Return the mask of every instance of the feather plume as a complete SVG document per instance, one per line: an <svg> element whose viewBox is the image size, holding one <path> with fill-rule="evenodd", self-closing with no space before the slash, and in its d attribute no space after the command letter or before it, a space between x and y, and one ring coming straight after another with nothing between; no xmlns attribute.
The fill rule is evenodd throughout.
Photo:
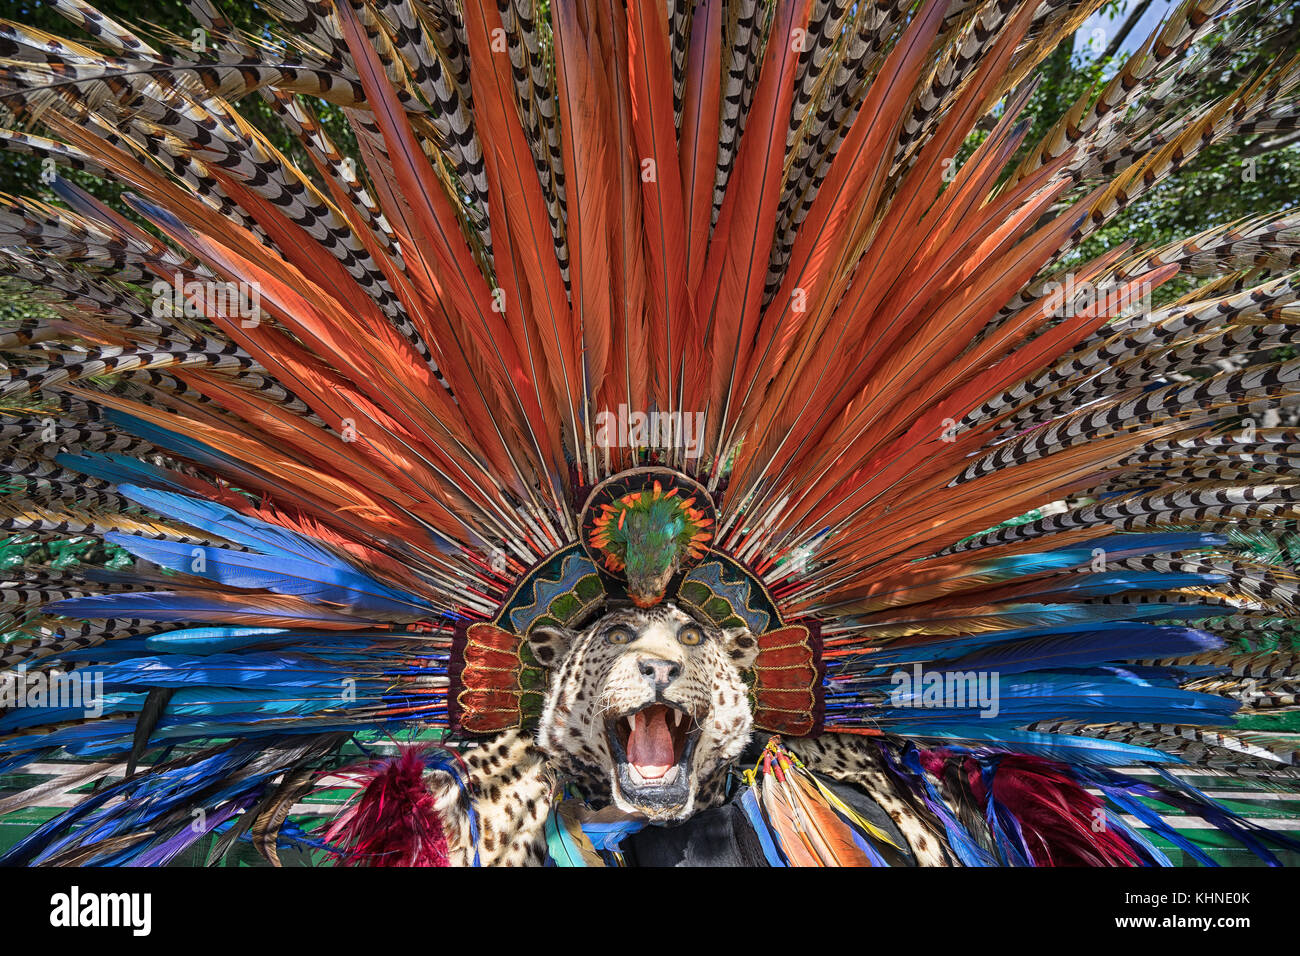
<svg viewBox="0 0 1300 956"><path fill-rule="evenodd" d="M1281 136L1297 128L1300 59L1271 56L1195 100L1185 82L1244 60L1240 0L1182 0L1110 75L1051 116L1036 77L1101 1L591 0L267 0L273 33L240 31L208 0L189 3L209 48L105 16L83 0L51 5L90 40L76 43L16 22L0 24L0 146L50 169L45 198L0 197L0 279L39 301L46 317L0 329L0 526L17 556L0 584L0 678L71 667L77 688L103 684L100 716L55 702L0 713L0 772L77 755L99 771L61 773L0 812L112 775L0 856L4 863L157 864L249 843L274 865L293 847L370 865L501 858L500 833L477 830L478 806L501 787L440 751L412 751L358 773L363 793L332 829L305 831L294 808L320 766L340 764L342 740L450 727L461 704L470 626L487 622L510 641L524 606L581 629L621 590L618 556L590 576L583 555L618 501L678 494L709 526L653 562L684 611L731 625L726 607L808 635L798 687L848 756L828 763L820 743L771 745L737 800L772 865L1021 864L1163 865L1169 861L1124 817L1207 862L1149 803L1198 812L1267 863L1286 845L1174 780L1125 777L1123 764L1186 764L1291 787L1297 759L1283 737L1233 726L1237 713L1268 721L1297 707L1296 662L1267 643L1295 637L1300 585L1288 547L1262 553L1249 539L1300 518L1300 433L1255 425L1270 405L1300 395L1300 361L1288 352L1300 313L1300 217L1263 209L1156 244L1106 228L1230 137ZM569 865L604 865L632 826L562 799L517 842ZM524 740L554 663L496 646L512 662L499 692ZM997 715L969 700L926 701L926 678L998 675ZM111 567L76 566L55 554L74 535L113 555ZM510 757L549 776L555 756L524 746ZM212 809L204 832L189 829L188 807ZM762 713L785 692L762 675ZM921 684L896 694L892 679L913 667ZM891 808L879 816L841 783Z"/></svg>

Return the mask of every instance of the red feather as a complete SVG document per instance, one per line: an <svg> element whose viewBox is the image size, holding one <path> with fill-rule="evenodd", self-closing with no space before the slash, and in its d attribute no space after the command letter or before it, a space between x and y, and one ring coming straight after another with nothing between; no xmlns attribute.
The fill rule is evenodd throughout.
<svg viewBox="0 0 1300 956"><path fill-rule="evenodd" d="M1001 756L992 780L992 798L1016 818L1035 864L1041 866L1140 866L1140 859L1124 839L1099 823L1105 820L1097 813L1103 802L1085 790L1057 765L1037 757L1018 755ZM967 758L965 769L976 797L982 802L988 797L978 765L973 759Z"/></svg>
<svg viewBox="0 0 1300 956"><path fill-rule="evenodd" d="M359 796L329 828L325 838L341 847L341 864L350 866L401 867L449 867L449 846L442 820L436 808L436 801L424 779L425 763L418 748L403 749L398 757L373 763L358 772L358 778L366 782Z"/></svg>

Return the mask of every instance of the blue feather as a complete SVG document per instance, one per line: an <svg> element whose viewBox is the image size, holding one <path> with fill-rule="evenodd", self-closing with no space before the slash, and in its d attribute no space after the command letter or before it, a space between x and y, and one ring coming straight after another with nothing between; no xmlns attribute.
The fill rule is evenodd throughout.
<svg viewBox="0 0 1300 956"><path fill-rule="evenodd" d="M70 617L97 618L135 618L154 621L199 622L206 620L220 621L233 615L247 615L251 618L273 616L293 619L305 623L341 623L363 628L373 626L376 622L343 614L324 607L305 605L290 612L258 606L256 595L249 596L246 607L202 595L183 594L167 591L152 592L127 592L68 599L45 605L45 613Z"/></svg>
<svg viewBox="0 0 1300 956"><path fill-rule="evenodd" d="M740 795L740 804L759 841L768 864L773 867L783 867L787 865L778 850L769 827L762 813L752 787L745 786Z"/></svg>
<svg viewBox="0 0 1300 956"><path fill-rule="evenodd" d="M1003 623L1006 631L1016 628L1047 628L1087 622L1128 621L1154 617L1173 618L1192 616L1207 616L1207 608L1172 604L1075 604L1059 603L1008 603L989 613L973 615L981 622L981 629L992 623ZM861 631L869 638L873 630L885 630L905 624L917 626L919 634L924 634L924 624L951 626L958 620L950 613L940 616L860 623Z"/></svg>
<svg viewBox="0 0 1300 956"><path fill-rule="evenodd" d="M587 865L580 850L566 827L558 818L558 803L549 813L543 826L551 865L558 867L586 867Z"/></svg>
<svg viewBox="0 0 1300 956"><path fill-rule="evenodd" d="M913 779L921 783L923 790L922 796L925 802L940 820L945 829L950 847L964 866L990 867L995 865L995 861L973 838L966 827L958 821L921 766L919 753L915 747L909 747L902 756L903 764L911 773Z"/></svg>
<svg viewBox="0 0 1300 956"><path fill-rule="evenodd" d="M82 670L67 676L83 678L84 695L81 699L86 706L24 706L15 708L0 716L0 733L11 733L27 727L41 726L72 720L79 720L117 713L137 713L143 705L145 694L128 692L100 692L95 689L92 676ZM7 743L0 746L7 749Z"/></svg>
<svg viewBox="0 0 1300 956"><path fill-rule="evenodd" d="M1081 600L1107 596L1133 590L1166 591L1219 584L1227 580L1227 575L1219 573L1187 573L1140 571L1125 571L1105 574L1082 573L1044 581L1041 589L1019 598L1070 600Z"/></svg>
<svg viewBox="0 0 1300 956"><path fill-rule="evenodd" d="M142 488L128 484L119 487L118 491L131 500L151 510L246 547L265 553L310 560L337 567L347 567L346 563L316 541L285 528L242 515L224 505L179 494Z"/></svg>
<svg viewBox="0 0 1300 956"><path fill-rule="evenodd" d="M149 463L117 454L83 452L76 454L63 453L56 456L56 462L65 467L87 475L109 481L115 485L134 484L157 486L179 492L187 492L187 488L172 478L168 470Z"/></svg>
<svg viewBox="0 0 1300 956"><path fill-rule="evenodd" d="M911 688L901 682L891 694L890 706L880 708L877 718L893 732L914 733L919 726L941 731L945 720L1017 726L1043 719L1078 719L1096 722L1215 723L1232 715L1240 705L1236 701L1150 682L1130 671L1114 668L1100 668L1082 672L1028 672L1017 675L1010 681L999 680L995 689L991 677L983 690L988 701L968 702L968 706L946 706L957 696L948 694L946 680L938 674L934 681L924 676L922 688Z"/></svg>
<svg viewBox="0 0 1300 956"><path fill-rule="evenodd" d="M985 818L1001 863L1008 866L1032 866L1033 863L1018 820L1015 815L1008 812L993 798L993 777L996 771L996 762L981 758L979 762L984 793L988 795L985 810Z"/></svg>
<svg viewBox="0 0 1300 956"><path fill-rule="evenodd" d="M1150 830L1181 849L1204 866L1215 867L1219 866L1210 857L1173 827L1157 812L1132 795L1121 785L1098 781L1098 787L1112 803L1136 818Z"/></svg>
<svg viewBox="0 0 1300 956"><path fill-rule="evenodd" d="M1084 620L1012 628L969 635L908 638L903 642L839 661L831 661L827 671L876 669L877 673L887 673L886 667L903 663L928 662L954 657L1014 639L1090 632L1122 630L1139 633L1151 626L1123 618L1156 618L1170 620L1207 617L1206 608L1181 605L1077 605Z"/></svg>
<svg viewBox="0 0 1300 956"><path fill-rule="evenodd" d="M942 670L994 670L1006 674L1051 667L1077 667L1106 662L1136 659L1174 657L1220 649L1226 644L1222 638L1204 631L1170 626L1149 626L1130 629L1109 629L1035 638L1024 641L1003 642L944 663Z"/></svg>
<svg viewBox="0 0 1300 956"><path fill-rule="evenodd" d="M263 590L299 596L311 601L335 604L370 613L421 615L433 610L428 603L390 588L334 559L329 562L296 558L283 553L267 555L168 541L163 541L111 532L105 535L106 540L125 548L135 556L171 570L195 575L232 587Z"/></svg>
<svg viewBox="0 0 1300 956"><path fill-rule="evenodd" d="M1187 781L1168 773L1164 768L1156 767L1156 771L1175 792L1174 796L1185 799L1184 808L1195 807L1194 811L1217 828L1234 837L1245 847L1271 867L1283 865L1262 841L1267 839L1293 852L1300 851L1300 843L1281 832L1270 830L1244 818L1219 802L1208 796ZM1169 800L1168 791L1163 799Z"/></svg>
<svg viewBox="0 0 1300 956"><path fill-rule="evenodd" d="M989 728L981 723L945 726L940 730L932 730L921 727L914 730L912 736L948 744L961 744L979 748L985 747L1038 756L1067 763L1122 767L1143 763L1183 763L1181 758L1156 749L1115 741L1061 734L1051 734L1008 728Z"/></svg>
<svg viewBox="0 0 1300 956"><path fill-rule="evenodd" d="M234 471L247 475L252 474L244 463L192 437L161 427L117 409L105 408L104 413L105 420L121 428L126 432L141 438L161 448L166 448L223 473Z"/></svg>
<svg viewBox="0 0 1300 956"><path fill-rule="evenodd" d="M583 831L597 851L618 851L622 841L627 837L645 827L646 823L640 820L631 819L622 821L608 823L586 822L582 824Z"/></svg>
<svg viewBox="0 0 1300 956"><path fill-rule="evenodd" d="M1082 544L1075 544L1059 550L1087 550L1091 558L1099 550L1107 562L1121 560L1130 557L1221 547L1228 543L1228 538L1221 534L1198 532L1157 532L1153 533L1122 533L1103 536Z"/></svg>

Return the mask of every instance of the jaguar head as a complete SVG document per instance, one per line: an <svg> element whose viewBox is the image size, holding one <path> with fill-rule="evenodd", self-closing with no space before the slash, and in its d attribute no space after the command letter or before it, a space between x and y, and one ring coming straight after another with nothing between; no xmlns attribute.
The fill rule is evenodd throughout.
<svg viewBox="0 0 1300 956"><path fill-rule="evenodd" d="M537 736L538 745L560 766L601 790L588 796L607 800L626 812L660 822L686 819L704 803L748 742L753 720L743 671L752 664L758 643L746 628L721 629L698 620L669 602L648 608L630 607L611 610L581 631L539 626L528 635L533 653L552 673Z"/></svg>

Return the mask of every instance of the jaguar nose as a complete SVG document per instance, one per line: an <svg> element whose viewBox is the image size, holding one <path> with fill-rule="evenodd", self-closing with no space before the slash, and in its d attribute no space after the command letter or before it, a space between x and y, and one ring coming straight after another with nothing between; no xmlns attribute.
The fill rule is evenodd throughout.
<svg viewBox="0 0 1300 956"><path fill-rule="evenodd" d="M678 663L659 659L644 659L639 662L639 669L642 676L652 683L657 692L661 692L680 676L681 668Z"/></svg>

